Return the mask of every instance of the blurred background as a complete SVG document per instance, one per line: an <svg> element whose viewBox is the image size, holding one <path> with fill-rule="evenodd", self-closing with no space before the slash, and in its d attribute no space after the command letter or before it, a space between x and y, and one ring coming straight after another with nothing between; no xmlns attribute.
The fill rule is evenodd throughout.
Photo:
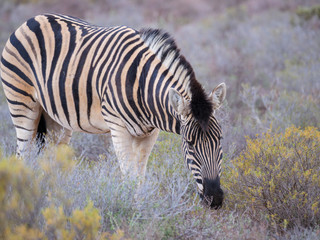
<svg viewBox="0 0 320 240"><path fill-rule="evenodd" d="M301 135L300 130L292 130L291 125L306 131L306 136L312 136L320 126L320 0L312 0L155 0L0 0L0 52L13 31L29 18L42 13L61 13L81 18L91 23L103 26L125 25L137 29L148 27L164 29L173 36L182 53L193 67L198 81L202 83L208 93L221 81L227 84L227 97L221 109L216 113L223 130L223 148L224 152L222 181L226 189L226 204L221 212L211 212L200 208L193 180L185 167L181 154L180 137L165 133L161 134L150 157L145 184L140 194L140 199L133 198L131 182L127 183L120 173L108 135L94 135L74 133L70 143L78 163L77 167L68 173L61 171L60 165L51 165L55 154L41 155L39 159L47 159L51 168L38 169L36 152L26 160L27 166L32 168L31 184L23 180L23 186L41 186L40 193L26 199L42 209L51 206L47 212L31 209L23 220L5 206L2 211L8 215L0 215L0 222L9 222L14 235L18 220L44 233L50 239L59 239L54 231L72 229L49 221L55 218L49 213L57 212L58 206L63 206L64 212L59 212L61 219L76 209L83 209L90 198L100 214L89 205L83 210L101 220L101 227L98 234L104 231L115 234L120 239L124 236L135 239L319 239L320 207L319 152L307 156L308 169L297 167L303 173L293 181L293 176L298 176L294 167L284 178L281 174L277 181L284 184L284 188L274 188L278 195L271 191L255 206L256 196L248 194L250 189L270 189L274 181L272 172L276 164L272 162L266 169L263 161L251 163L258 173L247 181L235 174L241 153L248 148L246 139L266 139L266 149L257 151L261 156L267 150L274 132L280 133L294 131ZM3 91L0 85L0 148L3 156L10 156L15 153L16 141L14 130ZM271 159L279 161L282 150L277 146L272 150ZM318 151L320 135L318 131L318 143L306 148L302 152ZM68 156L68 150L61 149L56 152L64 162ZM286 190L295 195L288 195L288 199L298 199L294 203L280 198ZM283 219L276 218L279 209L286 211ZM289 138L287 145L290 152L293 144ZM307 215L303 210L308 207L312 215ZM86 231L78 233L80 237L87 236ZM250 154L245 156L245 161L250 162ZM29 236L27 231L18 236ZM261 168L267 176L261 177ZM306 194L296 198L298 192ZM301 179L305 179L306 184L301 184ZM258 141L251 146L261 145ZM291 230L285 234L288 225ZM13 216L10 224L8 216ZM27 205L23 201L19 206ZM296 185L304 187L299 190Z"/></svg>

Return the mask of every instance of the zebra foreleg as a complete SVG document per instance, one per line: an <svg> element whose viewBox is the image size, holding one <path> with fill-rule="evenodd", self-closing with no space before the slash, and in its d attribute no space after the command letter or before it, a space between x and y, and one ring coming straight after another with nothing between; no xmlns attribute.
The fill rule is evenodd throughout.
<svg viewBox="0 0 320 240"><path fill-rule="evenodd" d="M130 177L134 178L138 178L141 182L144 180L147 162L152 149L157 138L159 133L159 129L154 129L152 133L145 137L138 137L132 136L124 126L115 125L115 126L110 127L111 131L112 139L116 154L119 161L121 170L124 175Z"/></svg>

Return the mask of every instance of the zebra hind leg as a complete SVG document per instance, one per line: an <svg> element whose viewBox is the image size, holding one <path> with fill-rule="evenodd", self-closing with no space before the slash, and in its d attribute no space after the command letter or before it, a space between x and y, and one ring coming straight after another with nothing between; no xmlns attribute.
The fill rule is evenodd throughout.
<svg viewBox="0 0 320 240"><path fill-rule="evenodd" d="M49 134L51 139L55 143L63 143L68 144L71 137L72 131L65 129L49 117L49 116L42 108L39 103L25 104L18 104L18 106L16 101L14 105L9 103L9 108L12 118L13 123L16 129L17 141L17 156L22 156L29 150L32 143L34 140L38 149L38 153L42 150L45 144Z"/></svg>
<svg viewBox="0 0 320 240"><path fill-rule="evenodd" d="M40 116L42 116L42 108L38 102L30 102L24 101L26 102L15 100L17 101L8 101L9 105L9 109L11 116L14 127L15 125L17 140L17 156L22 156L30 150L30 145L33 140L37 140L39 142L39 146L44 143L45 129L45 124L44 119Z"/></svg>
<svg viewBox="0 0 320 240"><path fill-rule="evenodd" d="M38 155L44 147L48 140L54 144L69 144L72 135L72 131L65 128L56 122L41 108L40 112L40 117L38 117L38 120L34 122L36 128L36 132L32 134L32 138L30 133L29 140L22 140L22 143L19 141L22 139L18 138L18 149L17 151L18 155L22 155L20 154L25 151L26 146L21 147L21 145L25 145L24 143L29 143L34 140L36 145L38 149Z"/></svg>
<svg viewBox="0 0 320 240"><path fill-rule="evenodd" d="M46 124L46 132L48 136L49 139L55 144L69 144L72 135L72 131L63 127L49 116L46 112L43 112L43 116Z"/></svg>
<svg viewBox="0 0 320 240"><path fill-rule="evenodd" d="M46 142L46 139L49 140L55 144L69 144L72 135L72 131L67 129L63 127L55 121L44 111L43 111L41 115L37 130L36 139L36 143L40 151L42 150Z"/></svg>
<svg viewBox="0 0 320 240"><path fill-rule="evenodd" d="M36 138L36 143L39 149L39 151L38 153L42 150L44 146L46 141L45 142L45 137L47 133L47 131L46 122L43 114L41 114L39 122L37 129Z"/></svg>

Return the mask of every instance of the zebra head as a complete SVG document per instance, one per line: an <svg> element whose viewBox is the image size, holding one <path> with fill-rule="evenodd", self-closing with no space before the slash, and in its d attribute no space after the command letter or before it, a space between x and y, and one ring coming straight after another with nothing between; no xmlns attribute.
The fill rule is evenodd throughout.
<svg viewBox="0 0 320 240"><path fill-rule="evenodd" d="M223 82L216 87L206 99L210 104L210 108L206 107L207 103L192 103L193 98L191 101L185 99L175 90L171 89L169 93L169 101L176 113L180 116L182 141L183 154L188 168L190 169L196 181L198 192L204 204L212 208L217 209L222 206L224 195L220 185L220 180L222 153L222 149L220 140L222 139L222 133L220 125L214 116L214 111L220 107L226 96L226 85ZM209 111L209 113L204 113L201 111ZM202 118L207 115L207 119ZM196 107L198 109L192 109Z"/></svg>

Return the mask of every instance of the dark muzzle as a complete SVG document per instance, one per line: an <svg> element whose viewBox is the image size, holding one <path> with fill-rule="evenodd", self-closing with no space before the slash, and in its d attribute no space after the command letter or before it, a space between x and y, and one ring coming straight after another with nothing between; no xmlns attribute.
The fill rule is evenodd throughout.
<svg viewBox="0 0 320 240"><path fill-rule="evenodd" d="M209 207L217 210L217 209L221 208L223 202L224 196L224 194L221 188L220 187L220 180L218 176L217 178L213 180L205 178L203 182L204 191L202 197L200 194L200 196L202 199L204 204Z"/></svg>

